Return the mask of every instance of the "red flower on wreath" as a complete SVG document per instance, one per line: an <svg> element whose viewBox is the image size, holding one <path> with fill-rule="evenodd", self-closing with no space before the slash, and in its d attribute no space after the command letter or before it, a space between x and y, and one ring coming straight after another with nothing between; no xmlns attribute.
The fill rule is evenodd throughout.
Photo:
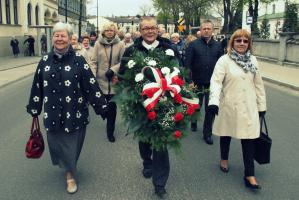
<svg viewBox="0 0 299 200"><path fill-rule="evenodd" d="M175 138L179 138L183 135L182 134L181 132L177 130L178 131L175 131L174 136Z"/></svg>
<svg viewBox="0 0 299 200"><path fill-rule="evenodd" d="M178 94L174 96L174 100L176 104L177 103L181 104L183 102L182 97L180 94Z"/></svg>
<svg viewBox="0 0 299 200"><path fill-rule="evenodd" d="M186 112L190 117L195 111L195 110L192 106L188 106Z"/></svg>
<svg viewBox="0 0 299 200"><path fill-rule="evenodd" d="M184 116L181 112L177 112L179 113L176 113L174 117L174 121L177 122L181 121L184 117Z"/></svg>
<svg viewBox="0 0 299 200"><path fill-rule="evenodd" d="M155 111L151 111L147 113L147 118L152 121L156 119L157 115Z"/></svg>

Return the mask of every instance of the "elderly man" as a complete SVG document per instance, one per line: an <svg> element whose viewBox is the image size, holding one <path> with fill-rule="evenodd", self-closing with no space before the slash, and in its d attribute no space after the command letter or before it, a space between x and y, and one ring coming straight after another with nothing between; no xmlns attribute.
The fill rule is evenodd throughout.
<svg viewBox="0 0 299 200"><path fill-rule="evenodd" d="M166 193L165 186L169 176L169 169L170 171L168 151L167 149L162 149L158 151L152 148L151 144L139 141L139 149L140 155L143 161L143 169L142 173L145 178L152 178L153 184L155 188L155 192L159 197L163 198ZM172 49L171 45L164 40L158 36L158 28L156 19L153 17L145 17L141 19L140 24L141 37L136 40L133 45L126 49L120 67L119 74L124 74L126 69L126 65L128 61L133 55L137 51L142 52L149 55L150 50L157 48L164 51L167 49Z"/></svg>
<svg viewBox="0 0 299 200"><path fill-rule="evenodd" d="M198 96L201 106L205 100L205 115L203 129L203 138L207 144L211 145L213 144L212 133L212 129L213 117L207 110L209 98L209 92L210 80L216 63L219 57L223 55L223 50L220 43L215 41L212 37L213 31L213 22L207 20L202 23L200 33L201 33L201 37L190 43L190 44L186 51L186 58L185 63L186 67L191 69L193 84L198 88L199 92ZM192 132L197 130L197 122L193 121L191 125Z"/></svg>

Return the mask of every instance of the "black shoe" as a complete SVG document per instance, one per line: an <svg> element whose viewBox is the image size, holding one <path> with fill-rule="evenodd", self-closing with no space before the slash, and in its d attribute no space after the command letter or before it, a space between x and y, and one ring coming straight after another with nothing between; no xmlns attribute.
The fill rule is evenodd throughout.
<svg viewBox="0 0 299 200"><path fill-rule="evenodd" d="M144 168L142 171L142 173L145 179L146 178L147 179L152 177L152 169L150 168Z"/></svg>
<svg viewBox="0 0 299 200"><path fill-rule="evenodd" d="M247 187L253 190L260 190L261 188L261 186L257 184L255 185L251 184L247 178L245 177L243 177L244 182L246 187Z"/></svg>
<svg viewBox="0 0 299 200"><path fill-rule="evenodd" d="M207 144L212 145L213 143L213 141L212 136L204 136L203 138Z"/></svg>
<svg viewBox="0 0 299 200"><path fill-rule="evenodd" d="M193 132L197 131L197 123L191 123L191 129Z"/></svg>
<svg viewBox="0 0 299 200"><path fill-rule="evenodd" d="M109 142L114 143L115 142L115 138L112 134L112 136L108 136L108 138Z"/></svg>
<svg viewBox="0 0 299 200"><path fill-rule="evenodd" d="M155 193L158 197L162 199L165 198L166 194L166 191L164 187L155 187Z"/></svg>

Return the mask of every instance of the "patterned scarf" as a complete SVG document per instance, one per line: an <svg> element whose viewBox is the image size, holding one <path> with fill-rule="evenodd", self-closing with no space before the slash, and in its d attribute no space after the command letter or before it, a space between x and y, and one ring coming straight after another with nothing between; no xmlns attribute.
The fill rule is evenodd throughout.
<svg viewBox="0 0 299 200"><path fill-rule="evenodd" d="M232 47L231 55L230 53L230 58L236 62L239 66L243 68L243 70L247 73L249 71L253 73L256 73L257 69L257 67L252 63L251 58L251 54L249 50L244 54L240 54L237 52Z"/></svg>

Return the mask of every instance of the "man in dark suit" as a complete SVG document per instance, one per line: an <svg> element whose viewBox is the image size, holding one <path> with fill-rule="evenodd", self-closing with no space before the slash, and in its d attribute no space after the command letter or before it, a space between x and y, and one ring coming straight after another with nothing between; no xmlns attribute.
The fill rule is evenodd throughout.
<svg viewBox="0 0 299 200"><path fill-rule="evenodd" d="M200 29L201 37L192 42L189 46L186 51L186 55L185 66L191 69L192 79L193 83L199 91L198 98L199 96L200 107L202 106L204 100L205 110L205 115L203 129L203 138L207 144L213 145L212 133L212 129L213 117L207 110L209 98L209 92L210 80L216 63L219 57L223 55L223 49L220 43L214 40L212 36L214 24L210 20L206 20L201 24ZM193 121L191 125L192 132L197 130L197 121Z"/></svg>

